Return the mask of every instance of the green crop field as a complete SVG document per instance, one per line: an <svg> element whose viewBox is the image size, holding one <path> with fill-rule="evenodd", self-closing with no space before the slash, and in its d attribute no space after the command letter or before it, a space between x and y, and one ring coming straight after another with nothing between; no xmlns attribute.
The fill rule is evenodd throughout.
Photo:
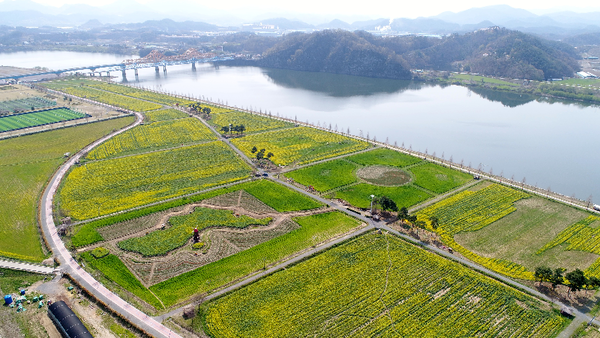
<svg viewBox="0 0 600 338"><path fill-rule="evenodd" d="M86 262L94 268L102 273L105 277L121 286L126 290L132 293L144 301L158 309L164 308L163 307L159 300L145 287L138 280L117 256L110 254L104 257L96 259L88 252L84 252L80 255Z"/></svg>
<svg viewBox="0 0 600 338"><path fill-rule="evenodd" d="M251 185L246 186L244 190L279 212L286 212L315 209L324 205L321 203L304 195L290 189L280 184L267 180L260 180Z"/></svg>
<svg viewBox="0 0 600 338"><path fill-rule="evenodd" d="M144 114L146 117L147 122L151 123L160 121L180 119L189 117L189 115L181 111L174 109L161 109L159 110L151 111Z"/></svg>
<svg viewBox="0 0 600 338"><path fill-rule="evenodd" d="M87 158L95 160L144 152L157 150L166 148L183 146L204 141L217 140L216 135L208 128L198 120L194 118L186 118L184 119L170 120L141 125L129 130L114 137L95 148L88 154Z"/></svg>
<svg viewBox="0 0 600 338"><path fill-rule="evenodd" d="M600 87L600 80L598 79L583 79L574 78L570 79L565 79L559 83L561 84L580 85L578 86L589 87L589 86L596 87Z"/></svg>
<svg viewBox="0 0 600 338"><path fill-rule="evenodd" d="M254 157L251 151L253 147L266 150L265 154L271 152L275 155L270 159L276 164L281 165L286 165L294 163L299 164L303 164L350 153L365 149L369 147L368 143L332 133L306 127L292 128L255 134L232 140L232 143L250 157Z"/></svg>
<svg viewBox="0 0 600 338"><path fill-rule="evenodd" d="M211 118L208 122L212 125L215 126L220 132L222 127L229 127L230 123L234 126L239 125L244 125L246 129L245 133L247 134L285 128L290 128L294 126L292 123L290 123L262 116L238 111L230 111L232 112L215 113L211 113Z"/></svg>
<svg viewBox="0 0 600 338"><path fill-rule="evenodd" d="M5 101L0 101L0 111L5 111L14 112L14 110L30 110L33 108L37 109L39 108L54 107L57 103L54 101L50 100L40 97L30 97L22 99Z"/></svg>
<svg viewBox="0 0 600 338"><path fill-rule="evenodd" d="M416 157L412 156L393 150L385 148L379 148L366 152L365 152L347 157L346 159L364 166L375 165L393 166L402 168L403 167L421 162L422 160Z"/></svg>
<svg viewBox="0 0 600 338"><path fill-rule="evenodd" d="M361 225L359 221L339 212L331 212L310 216L298 217L294 219L301 227L288 233L253 247L249 249L227 257L152 286L150 288L162 301L167 306L171 306L195 296L208 292L281 260L297 252L308 248L330 238L347 232Z"/></svg>
<svg viewBox="0 0 600 338"><path fill-rule="evenodd" d="M63 186L59 193L61 211L76 219L86 219L115 212L190 193L210 187L240 180L249 176L250 169L231 149L220 141L187 147L88 163L73 169L66 178Z"/></svg>
<svg viewBox="0 0 600 338"><path fill-rule="evenodd" d="M290 172L285 174L286 177L294 179L297 182L306 186L312 185L316 190L322 192L357 182L357 179L355 173L357 166L347 161L339 159L318 164Z"/></svg>
<svg viewBox="0 0 600 338"><path fill-rule="evenodd" d="M66 152L74 153L86 145L110 132L133 122L133 117L117 119L30 135L0 141L0 184L3 188L3 192L0 196L0 232L2 236L0 243L0 256L3 256L33 261L40 261L44 259L37 224L37 202L45 183L50 177L56 168L64 161L63 156Z"/></svg>
<svg viewBox="0 0 600 338"><path fill-rule="evenodd" d="M450 79L458 79L462 81L467 82L471 81L475 83L482 83L482 79L484 83L490 83L499 85L510 86L510 87L519 86L519 84L517 84L499 79L482 76L465 74L452 74Z"/></svg>
<svg viewBox="0 0 600 338"><path fill-rule="evenodd" d="M194 228L200 230L210 227L226 227L243 228L253 225L267 225L272 219L268 217L260 219L256 219L245 215L235 216L232 210L219 210L197 207L192 214L172 217L168 220L170 227L165 230L156 230L149 233L142 237L134 237L118 243L119 248L127 251L131 251L139 253L145 256L152 256L163 255L186 244L192 237Z"/></svg>
<svg viewBox="0 0 600 338"><path fill-rule="evenodd" d="M165 105L174 105L178 104L182 106L186 106L194 102L190 100L180 98L164 94L156 93L142 89L134 88L117 84L88 80L84 80L85 85L94 88L118 94L132 97ZM73 85L81 84L81 80L73 80Z"/></svg>
<svg viewBox="0 0 600 338"><path fill-rule="evenodd" d="M348 337L554 337L570 322L538 300L460 265L407 243L395 237L372 233L354 239L307 260L201 306L202 325L206 333L212 337L307 337L311 336Z"/></svg>
<svg viewBox="0 0 600 338"><path fill-rule="evenodd" d="M55 108L47 110L6 116L0 118L0 132L15 130L60 122L89 117L89 115L71 110L67 108Z"/></svg>
<svg viewBox="0 0 600 338"><path fill-rule="evenodd" d="M428 199L433 196L411 185L407 185L396 187L392 187L373 185L364 183L360 183L340 190L335 192L335 198L342 199L357 207L366 209L370 208L371 200L371 195L375 195L377 197L386 196L391 199L397 204L398 208L405 207L410 207Z"/></svg>
<svg viewBox="0 0 600 338"><path fill-rule="evenodd" d="M415 178L414 184L434 192L437 193L443 193L463 185L472 180L472 176L466 173L448 168L432 163L427 163L422 165L411 167L410 171L414 174Z"/></svg>

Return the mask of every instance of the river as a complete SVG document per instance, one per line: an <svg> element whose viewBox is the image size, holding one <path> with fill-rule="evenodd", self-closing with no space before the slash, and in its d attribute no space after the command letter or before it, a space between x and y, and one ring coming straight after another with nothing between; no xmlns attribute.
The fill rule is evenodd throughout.
<svg viewBox="0 0 600 338"><path fill-rule="evenodd" d="M600 154L598 148L600 137L600 108L579 103L556 102L528 96L455 86L441 86L403 81L248 67L217 67L200 64L194 73L189 65L169 67L166 74L162 71L155 73L154 69L141 69L137 80L131 70L127 75L130 84L205 98L242 107L250 107L317 124L335 127L351 133L393 143L449 159L477 168L481 164L484 170L520 181L526 178L526 183L586 200L591 195L595 196L595 203L600 205ZM27 67L39 66L60 69L87 64L113 63L130 57L101 54L94 54L95 60L88 59L90 53L73 53L57 55L65 52L35 52L22 54L13 59L10 54L0 54L0 64Z"/></svg>

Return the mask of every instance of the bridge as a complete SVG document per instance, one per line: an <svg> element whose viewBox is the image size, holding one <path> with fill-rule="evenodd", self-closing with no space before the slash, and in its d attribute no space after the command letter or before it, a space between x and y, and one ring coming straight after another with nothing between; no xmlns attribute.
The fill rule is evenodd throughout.
<svg viewBox="0 0 600 338"><path fill-rule="evenodd" d="M179 55L167 56L159 51L154 50L143 58L131 59L124 60L120 63L114 64L77 67L67 69L46 71L41 72L0 77L0 80L17 80L22 78L35 76L54 75L59 76L64 73L90 70L93 77L97 71L100 76L103 70L109 77L111 72L118 71L122 71L122 77L126 80L126 71L133 69L137 78L138 74L138 69L154 67L156 72L160 72L160 67L163 67L163 72L167 73L167 66L187 64L192 64L192 70L196 70L196 63L222 62L223 61L232 60L233 56L223 55L218 55L214 53L202 53L192 48Z"/></svg>

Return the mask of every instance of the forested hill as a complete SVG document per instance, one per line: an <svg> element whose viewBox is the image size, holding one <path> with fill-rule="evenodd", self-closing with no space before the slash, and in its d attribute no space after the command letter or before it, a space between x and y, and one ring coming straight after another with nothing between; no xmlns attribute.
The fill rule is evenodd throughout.
<svg viewBox="0 0 600 338"><path fill-rule="evenodd" d="M377 37L363 31L350 32L342 30L327 30L309 34L297 33L284 36L271 48L264 52L263 59L258 62L261 66L305 71L324 72L385 78L406 79L410 78L409 69L426 69L460 71L469 71L494 76L540 80L561 77L569 77L579 70L577 52L573 47L563 43L546 40L516 31L495 27L461 35L455 34L442 38L432 38L415 36L385 37Z"/></svg>

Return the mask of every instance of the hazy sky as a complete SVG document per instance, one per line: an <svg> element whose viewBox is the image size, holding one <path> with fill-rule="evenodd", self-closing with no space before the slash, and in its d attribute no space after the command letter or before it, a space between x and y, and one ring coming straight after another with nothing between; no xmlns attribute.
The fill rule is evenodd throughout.
<svg viewBox="0 0 600 338"><path fill-rule="evenodd" d="M438 0L428 1L384 1L380 0L370 1L358 1L354 0L340 1L307 0L301 1L271 0L222 0L218 1L192 0L194 3L219 10L229 10L238 11L245 8L254 12L259 11L266 12L294 12L306 14L327 14L364 15L382 17L399 17L414 18L420 16L433 16L445 11L457 12L474 7L481 7L500 4L506 4L516 8L528 9L538 14L562 10L571 10L580 12L595 11L600 11L600 6L597 0L582 0L575 2L573 7L565 6L565 0L513 0L491 1L466 0L442 1ZM65 4L84 3L95 6L109 4L115 0L33 0L36 2L47 5L58 6ZM163 3L167 6L171 5L173 1L157 0L137 0L141 3L157 2Z"/></svg>

